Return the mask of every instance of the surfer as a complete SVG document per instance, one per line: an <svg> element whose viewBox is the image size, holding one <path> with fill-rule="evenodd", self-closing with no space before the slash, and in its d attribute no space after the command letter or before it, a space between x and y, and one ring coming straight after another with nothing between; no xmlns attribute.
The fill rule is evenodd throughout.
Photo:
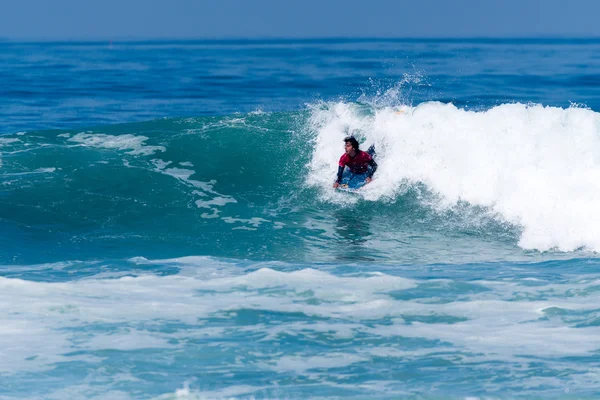
<svg viewBox="0 0 600 400"><path fill-rule="evenodd" d="M378 166L374 160L372 155L374 154L374 146L370 147L368 153L359 149L359 142L352 136L344 138L345 146L345 153L340 157L336 181L334 182L333 187L336 188L341 184L343 172L345 167L347 167L353 175L366 175L363 182L367 183L371 182L373 174L374 174Z"/></svg>

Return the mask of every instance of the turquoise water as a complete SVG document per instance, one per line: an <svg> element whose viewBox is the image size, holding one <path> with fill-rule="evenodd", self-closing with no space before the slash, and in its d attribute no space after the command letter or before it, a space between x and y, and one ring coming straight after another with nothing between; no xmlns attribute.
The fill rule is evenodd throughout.
<svg viewBox="0 0 600 400"><path fill-rule="evenodd" d="M1 43L0 138L0 398L83 398L132 399L209 398L593 398L598 396L599 301L600 198L600 126L596 56L600 42L593 40L314 41L126 43ZM332 189L344 138L349 133L377 149L379 168L372 183L352 195Z"/></svg>

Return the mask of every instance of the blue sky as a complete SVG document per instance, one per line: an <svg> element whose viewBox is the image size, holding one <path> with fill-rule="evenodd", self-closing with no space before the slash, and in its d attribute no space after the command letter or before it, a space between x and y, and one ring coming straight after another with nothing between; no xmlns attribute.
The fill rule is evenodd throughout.
<svg viewBox="0 0 600 400"><path fill-rule="evenodd" d="M169 0L0 0L0 37L21 40L88 39L201 38L352 37L463 37L600 36L600 0L445 0L344 0Z"/></svg>

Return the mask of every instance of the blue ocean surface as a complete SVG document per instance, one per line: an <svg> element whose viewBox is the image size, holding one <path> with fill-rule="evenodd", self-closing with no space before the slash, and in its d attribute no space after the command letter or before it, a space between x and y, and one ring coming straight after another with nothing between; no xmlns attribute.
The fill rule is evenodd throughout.
<svg viewBox="0 0 600 400"><path fill-rule="evenodd" d="M313 39L145 42L0 42L0 399L302 399L307 398L426 399L600 398L600 39ZM365 149L374 144L379 167L372 182L351 195L332 188L346 135L353 134Z"/></svg>

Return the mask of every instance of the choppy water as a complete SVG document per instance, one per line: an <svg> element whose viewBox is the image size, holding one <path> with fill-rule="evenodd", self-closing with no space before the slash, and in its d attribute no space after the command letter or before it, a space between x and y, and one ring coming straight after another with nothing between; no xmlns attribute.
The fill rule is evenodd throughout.
<svg viewBox="0 0 600 400"><path fill-rule="evenodd" d="M591 40L346 40L131 43L0 43L0 270L0 398L466 398L592 398L599 395L599 321L600 179L600 88L599 41ZM379 168L375 180L357 195L337 193L331 187L347 133L377 147Z"/></svg>

